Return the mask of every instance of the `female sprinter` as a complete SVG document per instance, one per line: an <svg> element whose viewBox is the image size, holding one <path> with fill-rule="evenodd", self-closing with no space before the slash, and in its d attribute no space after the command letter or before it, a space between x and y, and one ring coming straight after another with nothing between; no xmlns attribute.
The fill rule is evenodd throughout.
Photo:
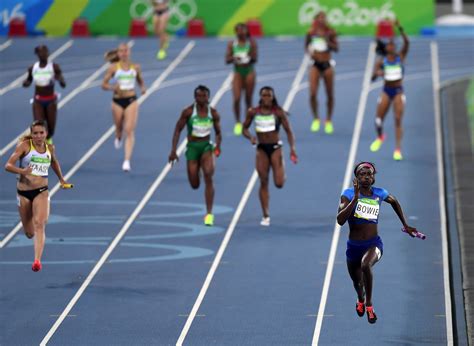
<svg viewBox="0 0 474 346"><path fill-rule="evenodd" d="M170 16L169 7L169 0L151 0L154 8L153 19L153 25L156 36L159 38L159 49L156 56L157 60L162 60L166 58L167 54L166 51L169 45L169 39L168 35L166 31L167 24Z"/></svg>
<svg viewBox="0 0 474 346"><path fill-rule="evenodd" d="M390 105L393 104L395 119L395 126L396 146L392 156L394 160L399 161L403 159L401 148L401 142L403 133L402 124L402 119L405 106L405 97L402 84L404 69L404 62L408 52L409 46L409 41L398 21L394 21L403 39L403 45L401 51L397 53L394 41L389 41L385 47L386 56L377 61L371 81L375 81L378 76L383 76L384 80L384 89L378 101L376 118L375 122L377 137L372 143L370 147L371 152L375 152L379 150L385 138L383 131L383 122Z"/></svg>
<svg viewBox="0 0 474 346"><path fill-rule="evenodd" d="M376 168L371 162L360 162L354 169L353 187L345 190L341 196L337 219L338 224L342 226L347 220L349 225L349 238L347 242L346 258L348 270L357 294L356 312L361 317L367 312L368 323L376 323L377 317L374 311L372 302L373 280L372 267L381 259L383 252L383 244L381 239L378 235L378 221L380 205L384 201L390 204L399 218L406 231L413 237L417 230L407 225L402 209L396 198L388 193L386 189L374 187Z"/></svg>
<svg viewBox="0 0 474 346"><path fill-rule="evenodd" d="M40 45L35 48L34 52L38 57L39 61L29 68L27 77L23 83L23 87L29 87L34 81L35 89L32 105L34 120L45 120L48 128L47 135L47 142L52 145L52 138L55 132L57 113L57 102L58 96L54 90L54 81L57 80L62 88L67 87L61 70L58 64L48 61L49 53L48 47L44 45Z"/></svg>
<svg viewBox="0 0 474 346"><path fill-rule="evenodd" d="M123 43L119 45L115 56L114 51L106 52L106 58L112 63L107 71L103 80L102 87L105 90L113 90L112 110L115 127L115 138L114 145L117 150L122 146L123 138L123 132L125 132L125 152L122 170L126 172L131 170L130 162L135 141L135 131L138 115L138 104L135 89L135 82L139 84L142 94L146 94L146 88L141 73L140 65L133 63L130 59L130 49L127 44ZM116 82L115 84L108 84L113 77Z"/></svg>
<svg viewBox="0 0 474 346"><path fill-rule="evenodd" d="M25 233L28 238L34 238L34 261L31 269L36 272L42 269L41 259L43 252L45 241L45 227L48 220L49 212L48 173L50 165L58 178L62 188L72 188L72 184L68 184L63 177L60 165L55 154L55 147L46 141L47 135L47 123L43 120L35 120L30 127L30 134L20 139L15 150L6 163L5 168L8 172L14 173L19 175L17 186L17 200L18 208L21 220ZM19 161L19 166L15 166L17 161Z"/></svg>
<svg viewBox="0 0 474 346"><path fill-rule="evenodd" d="M313 115L313 120L311 126L311 132L318 132L320 128L320 118L318 110L317 96L319 87L319 81L322 76L324 81L327 95L327 116L324 129L326 134L332 134L334 130L332 120L334 105L334 62L331 58L331 51L337 52L339 47L336 32L327 24L325 12L320 12L315 16L312 28L307 32L305 43L305 47L314 62L310 69L309 75L310 91L310 104Z"/></svg>
<svg viewBox="0 0 474 346"><path fill-rule="evenodd" d="M257 145L256 158L256 167L260 180L260 187L259 194L263 215L261 222L262 226L270 226L269 203L269 192L268 188L270 167L272 169L274 183L277 188L282 188L286 179L282 148L282 143L279 138L279 129L281 124L285 129L290 147L290 158L293 163L297 163L297 157L295 149L295 141L293 133L285 111L278 104L273 88L268 86L265 86L260 89L260 99L258 107L249 109L243 127L243 135L251 141L252 145ZM249 128L252 122L255 122L255 129L257 137L251 135Z"/></svg>
<svg viewBox="0 0 474 346"><path fill-rule="evenodd" d="M226 64L234 64L234 72L232 85L233 95L233 106L235 118L234 134L238 136L242 135L242 126L240 118L240 111L241 91L245 90L245 98L246 110L252 106L252 100L256 77L254 66L257 60L257 44L255 40L251 38L246 24L240 23L235 26L236 38L228 42L226 53Z"/></svg>
<svg viewBox="0 0 474 346"><path fill-rule="evenodd" d="M214 194L213 177L215 169L215 164L214 155L220 156L221 134L220 117L217 111L209 105L210 90L205 85L200 85L194 89L195 102L183 110L179 119L176 125L172 141L172 148L169 157L169 161L172 165L179 159L176 151L181 131L186 127L187 129L187 145L186 149L187 171L189 182L193 189L198 189L200 185L200 170L203 173L205 185L205 200L207 213L204 218L204 224L211 227L214 223L214 216L212 213ZM216 142L215 146L210 139L212 129L214 129Z"/></svg>

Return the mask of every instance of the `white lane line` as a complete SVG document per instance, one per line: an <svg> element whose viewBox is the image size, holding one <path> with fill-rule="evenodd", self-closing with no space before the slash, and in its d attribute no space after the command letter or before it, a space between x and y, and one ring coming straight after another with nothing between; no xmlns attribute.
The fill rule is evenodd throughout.
<svg viewBox="0 0 474 346"><path fill-rule="evenodd" d="M369 47L367 62L365 70L363 83L356 118L349 156L347 162L343 184L341 192L348 186L351 180L352 172L355 161L366 105L369 92L371 75L375 59L375 43L372 42ZM312 341L312 345L314 346L318 345L320 335L328 296L330 283L334 266L338 242L341 228L336 221L334 229L325 277L317 316L315 328Z"/></svg>
<svg viewBox="0 0 474 346"><path fill-rule="evenodd" d="M191 40L176 58L158 78L148 90L146 94L140 97L137 102L141 104L146 98L161 86L155 82L159 80L163 81L177 66L185 57L194 46L195 42ZM67 181L98 149L114 132L114 125L112 125L97 141L64 176ZM0 241L0 249L4 247L15 235L22 227L21 221ZM60 187L58 182L50 192L50 199Z"/></svg>
<svg viewBox="0 0 474 346"><path fill-rule="evenodd" d="M226 232L223 240L217 252L213 262L201 289L183 328L176 344L178 346L182 345L196 316L213 278L227 246L231 238L236 226L258 177L256 170L254 170L240 201L229 226ZM293 82L284 104L283 107L286 111L290 107L300 83L302 79L309 60L308 56L305 55Z"/></svg>
<svg viewBox="0 0 474 346"><path fill-rule="evenodd" d="M19 86L22 81L27 77L27 73L25 71L25 73L13 81L8 85L5 87L0 89L0 96L13 89ZM49 60L53 60L61 54L66 50L71 47L74 41L73 40L69 40L54 52L50 55Z"/></svg>
<svg viewBox="0 0 474 346"><path fill-rule="evenodd" d="M71 92L64 97L58 104L58 110L60 109L68 102L74 97L81 92L87 89L92 82L108 68L109 64L108 61L87 78L77 87ZM29 128L27 128L19 134L4 147L0 149L0 158L14 146L15 146L20 138L25 135L29 132ZM128 42L129 47L131 47L135 44L133 40Z"/></svg>
<svg viewBox="0 0 474 346"><path fill-rule="evenodd" d="M125 223L119 232L85 280L58 319L41 342L40 346L46 345L61 324L62 322L72 309L98 272L107 260L115 248L119 243L129 229L132 224L142 210L151 198L170 170L171 168L171 164L167 163L159 175L150 187L145 195ZM224 91L229 89L230 80L228 77L222 85L219 91L224 90L221 92L216 94L211 105L217 103L220 97L223 95ZM184 151L185 143L187 141L183 141L179 147L178 154Z"/></svg>
<svg viewBox="0 0 474 346"><path fill-rule="evenodd" d="M8 39L7 41L0 45L0 52L4 50L9 47L12 43L12 39Z"/></svg>
<svg viewBox="0 0 474 346"><path fill-rule="evenodd" d="M454 345L451 295L450 286L449 254L448 245L448 236L445 197L445 184L444 167L443 144L441 125L440 100L439 98L440 86L438 51L438 47L436 42L432 41L430 45L431 53L432 76L433 88L434 110L435 121L436 139L437 162L439 197L440 219L440 227L442 243L443 267L445 306L446 321L447 343L448 346Z"/></svg>

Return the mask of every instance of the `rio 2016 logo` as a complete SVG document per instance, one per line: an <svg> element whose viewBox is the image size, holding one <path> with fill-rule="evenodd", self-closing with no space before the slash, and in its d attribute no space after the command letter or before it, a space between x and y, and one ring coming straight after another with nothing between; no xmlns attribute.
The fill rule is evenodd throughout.
<svg viewBox="0 0 474 346"><path fill-rule="evenodd" d="M375 7L369 8L361 7L356 0L347 0L341 7L331 7L322 5L316 0L309 0L300 7L298 15L298 21L300 25L305 26L312 23L314 17L318 12L323 11L326 13L328 22L332 25L337 26L365 26L375 24L381 19L389 19L394 20L396 16L392 9L392 2L388 1L382 4L379 8Z"/></svg>
<svg viewBox="0 0 474 346"><path fill-rule="evenodd" d="M197 5L195 0L171 0L169 5L170 18L168 24L167 29L171 31L176 31L185 27L188 21L195 17L197 13ZM153 16L153 7L149 0L134 0L130 7L130 14L131 18L142 18L149 22L149 31L153 30L152 22L148 20Z"/></svg>

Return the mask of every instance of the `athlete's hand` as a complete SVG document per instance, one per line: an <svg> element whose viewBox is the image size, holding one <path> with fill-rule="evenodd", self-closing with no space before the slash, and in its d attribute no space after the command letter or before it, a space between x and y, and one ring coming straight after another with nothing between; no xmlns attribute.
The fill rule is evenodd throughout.
<svg viewBox="0 0 474 346"><path fill-rule="evenodd" d="M417 229L413 227L406 225L408 226L404 226L404 228L407 234L408 233L411 237L415 237L417 233Z"/></svg>
<svg viewBox="0 0 474 346"><path fill-rule="evenodd" d="M142 87L141 89L141 93L143 96L146 92L148 90L144 87Z"/></svg>
<svg viewBox="0 0 474 346"><path fill-rule="evenodd" d="M298 162L298 157L295 151L291 151L290 156L290 160L295 164L299 163Z"/></svg>
<svg viewBox="0 0 474 346"><path fill-rule="evenodd" d="M257 138L252 136L250 140L252 145L256 145L257 143Z"/></svg>
<svg viewBox="0 0 474 346"><path fill-rule="evenodd" d="M67 182L63 180L63 181L60 182L60 187L63 189L72 189L74 186L75 185L71 183L67 183Z"/></svg>
<svg viewBox="0 0 474 346"><path fill-rule="evenodd" d="M218 147L216 146L214 150L214 155L217 157L219 157L221 153L220 147Z"/></svg>
<svg viewBox="0 0 474 346"><path fill-rule="evenodd" d="M117 83L118 84L114 84L112 89L114 92L115 93L120 93L120 85Z"/></svg>
<svg viewBox="0 0 474 346"><path fill-rule="evenodd" d="M176 152L174 151L172 151L169 156L168 162L172 165L174 165L177 161L178 163L179 159Z"/></svg>
<svg viewBox="0 0 474 346"><path fill-rule="evenodd" d="M360 188L359 183L356 177L355 179L354 177L353 182L354 192L355 198L358 198L359 196Z"/></svg>
<svg viewBox="0 0 474 346"><path fill-rule="evenodd" d="M60 86L63 88L67 87L66 86L66 85L65 81L59 81Z"/></svg>
<svg viewBox="0 0 474 346"><path fill-rule="evenodd" d="M33 168L29 166L22 169L23 173L22 171L21 175L32 175Z"/></svg>

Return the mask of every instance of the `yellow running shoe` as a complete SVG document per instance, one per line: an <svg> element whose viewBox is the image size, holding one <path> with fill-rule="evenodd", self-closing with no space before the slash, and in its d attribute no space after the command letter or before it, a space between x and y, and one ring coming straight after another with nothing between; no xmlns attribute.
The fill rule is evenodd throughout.
<svg viewBox="0 0 474 346"><path fill-rule="evenodd" d="M207 226L213 226L214 222L214 215L212 214L206 214L206 215L204 219L204 224Z"/></svg>
<svg viewBox="0 0 474 346"><path fill-rule="evenodd" d="M318 132L320 128L320 119L314 119L312 122L311 127L311 131L314 132Z"/></svg>
<svg viewBox="0 0 474 346"><path fill-rule="evenodd" d="M239 136L242 134L242 124L239 122L237 122L234 127L234 135Z"/></svg>
<svg viewBox="0 0 474 346"><path fill-rule="evenodd" d="M164 49L160 49L157 54L157 56L156 56L158 60L162 60L166 58L167 54L165 50Z"/></svg>
<svg viewBox="0 0 474 346"><path fill-rule="evenodd" d="M396 149L393 154L393 159L397 161L401 161L403 158L402 154L400 150L401 149Z"/></svg>
<svg viewBox="0 0 474 346"><path fill-rule="evenodd" d="M379 137L378 136L376 140L374 140L370 146L370 150L373 152L375 152L379 150L383 143L385 139L385 136L383 135Z"/></svg>
<svg viewBox="0 0 474 346"><path fill-rule="evenodd" d="M334 132L334 128L332 122L330 121L326 121L325 124L325 133L328 134L332 134Z"/></svg>

